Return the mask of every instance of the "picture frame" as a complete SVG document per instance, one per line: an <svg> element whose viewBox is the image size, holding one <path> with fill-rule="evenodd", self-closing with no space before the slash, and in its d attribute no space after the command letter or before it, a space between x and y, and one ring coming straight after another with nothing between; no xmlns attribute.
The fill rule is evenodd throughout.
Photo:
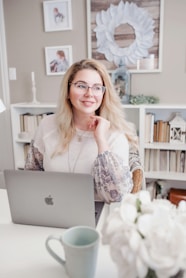
<svg viewBox="0 0 186 278"><path fill-rule="evenodd" d="M112 71L121 66L125 66L132 73L141 73L162 72L162 67L163 19L164 9L164 0L151 1L141 0L134 0L130 1L120 0L110 0L106 1L102 0L87 0L87 23L88 29L87 33L88 41L88 57L98 60L104 64L109 71Z"/></svg>
<svg viewBox="0 0 186 278"><path fill-rule="evenodd" d="M72 46L70 45L66 45L62 46L59 46L45 47L45 58L46 70L46 74L51 76L58 75L63 75L72 63Z"/></svg>
<svg viewBox="0 0 186 278"><path fill-rule="evenodd" d="M46 32L60 31L67 30L71 30L72 28L72 17L71 0L54 0L50 1L43 1L44 24L45 33Z"/></svg>
<svg viewBox="0 0 186 278"><path fill-rule="evenodd" d="M131 75L130 71L125 68L127 67L120 67L110 72L110 76L116 92L119 96L122 103L124 104L128 104L130 101L131 90L130 86L131 80Z"/></svg>

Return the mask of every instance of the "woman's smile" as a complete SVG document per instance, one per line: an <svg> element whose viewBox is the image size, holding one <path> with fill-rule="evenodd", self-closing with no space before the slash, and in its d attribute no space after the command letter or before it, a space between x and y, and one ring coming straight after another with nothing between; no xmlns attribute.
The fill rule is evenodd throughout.
<svg viewBox="0 0 186 278"><path fill-rule="evenodd" d="M83 100L81 101L84 106L89 107L93 106L95 103L95 101L85 100Z"/></svg>

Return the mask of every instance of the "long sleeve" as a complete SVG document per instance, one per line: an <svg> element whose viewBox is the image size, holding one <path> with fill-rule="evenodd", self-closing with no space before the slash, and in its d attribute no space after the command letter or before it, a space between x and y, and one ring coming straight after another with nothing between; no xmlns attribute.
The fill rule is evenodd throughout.
<svg viewBox="0 0 186 278"><path fill-rule="evenodd" d="M43 164L43 156L35 146L34 148L34 140L32 140L30 146L26 160L25 165L25 170L33 170L44 171Z"/></svg>
<svg viewBox="0 0 186 278"><path fill-rule="evenodd" d="M130 146L129 151L129 161L130 171L133 172L138 169L139 169L143 171L143 169L139 153L139 150L135 147L131 145L128 146Z"/></svg>
<svg viewBox="0 0 186 278"><path fill-rule="evenodd" d="M95 184L95 190L97 195L99 199L103 200L108 203L113 202L117 202L121 201L122 197L125 193L131 192L133 186L132 177L130 171L129 166L124 165L122 159L117 155L109 151L107 151L98 155L95 161L93 168L93 173Z"/></svg>

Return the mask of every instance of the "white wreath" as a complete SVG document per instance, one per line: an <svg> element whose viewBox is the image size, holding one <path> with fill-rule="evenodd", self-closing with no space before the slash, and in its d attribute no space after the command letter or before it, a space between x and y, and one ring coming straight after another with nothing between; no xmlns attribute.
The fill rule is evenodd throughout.
<svg viewBox="0 0 186 278"><path fill-rule="evenodd" d="M97 51L104 54L107 60L114 63L116 66L123 65L136 64L137 60L143 57L147 57L149 54L148 49L153 46L154 26L154 21L145 9L139 7L135 4L126 2L125 4L121 0L117 7L111 4L109 8L105 11L103 10L97 13L96 17L96 21L97 27L93 30L96 32L97 44ZM122 24L129 24L134 28L135 32L135 39L130 46L122 48L118 46L114 39L115 28Z"/></svg>

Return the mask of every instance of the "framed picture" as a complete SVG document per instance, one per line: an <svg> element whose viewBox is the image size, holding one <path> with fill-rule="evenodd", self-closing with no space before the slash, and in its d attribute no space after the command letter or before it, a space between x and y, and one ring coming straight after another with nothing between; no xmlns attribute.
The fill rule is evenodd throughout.
<svg viewBox="0 0 186 278"><path fill-rule="evenodd" d="M154 72L160 72L162 69L162 48L163 14L164 0L149 1L143 0L134 0L130 1L120 0L110 0L106 1L102 0L87 0L87 15L88 37L88 55L90 58L94 58L104 63L108 71L112 71L121 66L125 66L131 73Z"/></svg>
<svg viewBox="0 0 186 278"><path fill-rule="evenodd" d="M71 30L72 28L72 21L71 4L71 0L58 0L54 1L45 1L43 2L44 22L45 31L47 32L54 31Z"/></svg>
<svg viewBox="0 0 186 278"><path fill-rule="evenodd" d="M46 74L49 75L60 75L64 74L69 67L72 63L72 46L67 45L65 46L61 46L45 47L45 54L46 70Z"/></svg>
<svg viewBox="0 0 186 278"><path fill-rule="evenodd" d="M119 96L121 100L121 102L125 104L129 103L130 97L130 81L131 83L130 76L131 78L130 73L125 67L120 67L114 70L110 73L111 79L114 86L116 92Z"/></svg>

